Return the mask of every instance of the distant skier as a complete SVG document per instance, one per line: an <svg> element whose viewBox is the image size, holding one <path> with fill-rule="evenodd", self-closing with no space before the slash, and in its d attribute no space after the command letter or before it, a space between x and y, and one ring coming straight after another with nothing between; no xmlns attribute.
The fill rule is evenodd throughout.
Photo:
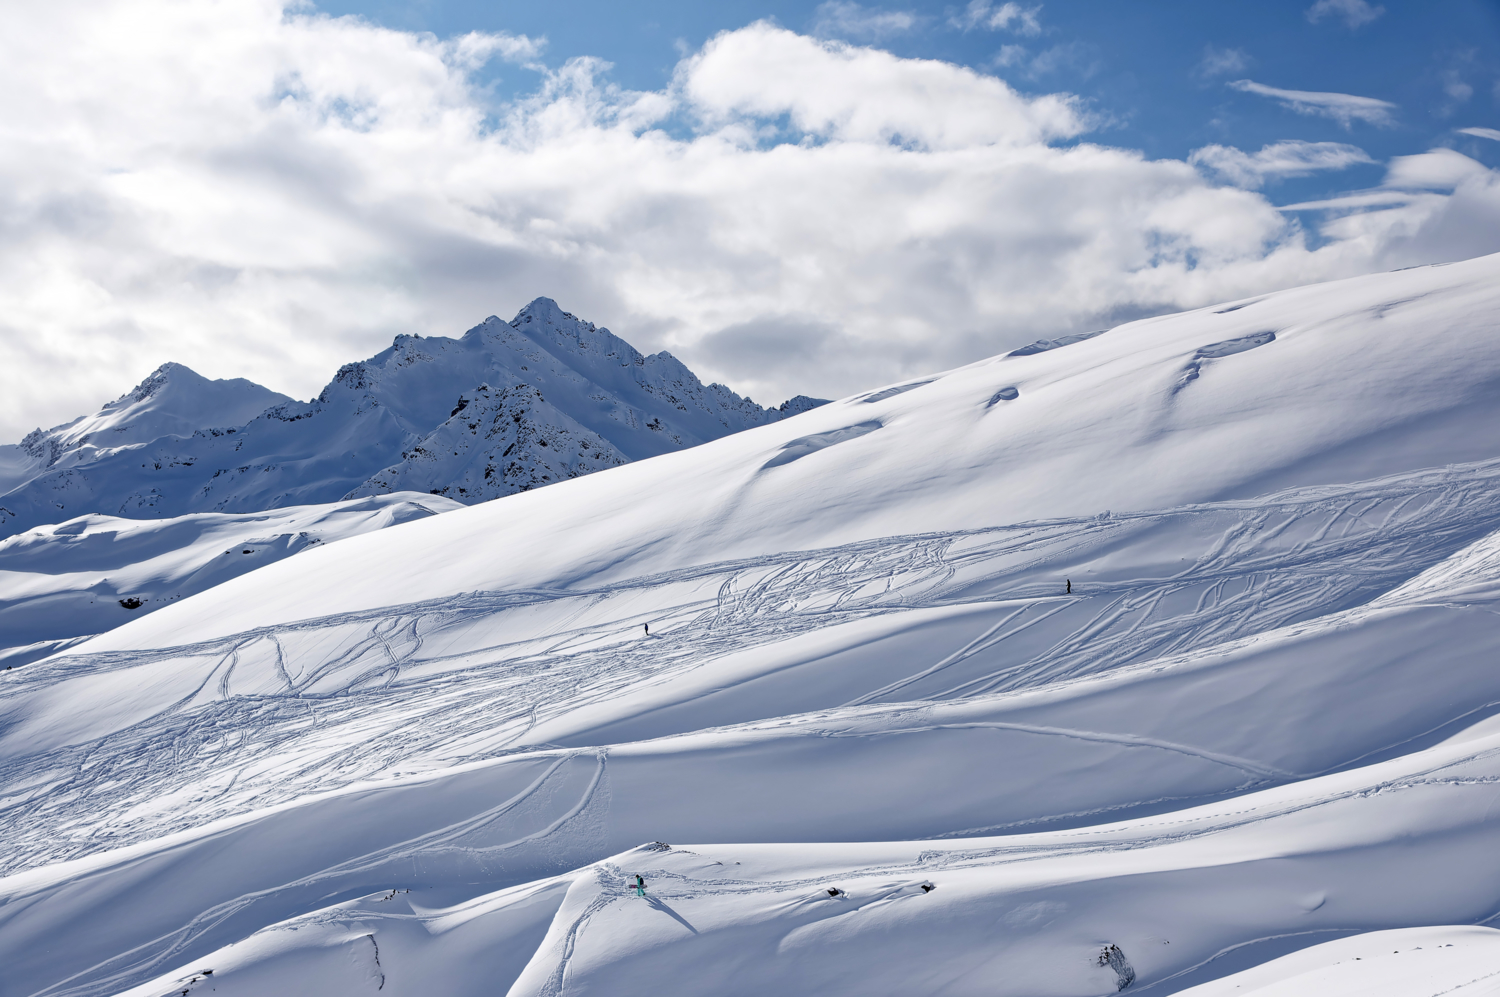
<svg viewBox="0 0 1500 997"><path fill-rule="evenodd" d="M645 635L649 637L649 622L643 624Z"/></svg>
<svg viewBox="0 0 1500 997"><path fill-rule="evenodd" d="M1071 594L1071 579L1066 580L1066 593Z"/></svg>
<svg viewBox="0 0 1500 997"><path fill-rule="evenodd" d="M636 895L642 897L646 896L646 885L641 875L637 874L635 877L634 887L636 891Z"/></svg>

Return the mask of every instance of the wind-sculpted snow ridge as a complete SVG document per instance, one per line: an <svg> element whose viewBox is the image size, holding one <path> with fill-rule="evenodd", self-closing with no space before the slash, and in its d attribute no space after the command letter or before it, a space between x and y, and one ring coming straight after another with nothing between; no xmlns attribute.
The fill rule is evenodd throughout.
<svg viewBox="0 0 1500 997"><path fill-rule="evenodd" d="M1246 304L1133 323L1101 335L870 391L767 427L313 549L231 580L0 678L0 952L12 990L49 997L190 994L871 994L1342 993L1404 994L1402 979L1439 980L1454 993L1484 992L1500 900L1500 669L1500 353L1490 333L1500 312L1500 258L1267 294ZM456 411L446 443L493 446Z"/></svg>
<svg viewBox="0 0 1500 997"><path fill-rule="evenodd" d="M508 324L493 316L458 339L399 335L389 349L365 361L346 365L312 403L296 402L246 381L207 381L180 364L166 364L133 391L92 416L30 435L18 446L0 447L0 536L85 513L160 519L195 512L249 512L413 489L441 494L466 504L530 489L624 462L694 446L744 429L782 420L823 404L803 395L767 410L720 384L705 385L669 352L643 355L613 333L563 311L549 298L537 298Z"/></svg>

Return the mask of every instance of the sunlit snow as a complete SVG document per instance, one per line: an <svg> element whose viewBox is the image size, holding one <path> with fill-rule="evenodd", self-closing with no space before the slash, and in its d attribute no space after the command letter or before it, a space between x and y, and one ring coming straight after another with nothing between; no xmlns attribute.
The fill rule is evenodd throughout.
<svg viewBox="0 0 1500 997"><path fill-rule="evenodd" d="M1290 290L1047 344L843 400L694 447L329 543L233 578L46 658L2 673L0 945L8 991L27 994L766 995L1362 994L1490 994L1498 983L1500 848L1500 255Z"/></svg>

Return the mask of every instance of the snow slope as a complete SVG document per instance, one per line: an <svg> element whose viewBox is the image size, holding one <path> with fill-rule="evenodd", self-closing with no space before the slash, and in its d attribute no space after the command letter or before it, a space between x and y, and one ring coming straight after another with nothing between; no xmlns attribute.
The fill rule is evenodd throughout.
<svg viewBox="0 0 1500 997"><path fill-rule="evenodd" d="M244 575L0 677L1 954L16 992L32 994L969 994L1241 993L1483 993L1492 933L1478 926L1500 914L1500 420L1500 256L1304 288L1143 322L842 400L771 426L319 548Z"/></svg>
<svg viewBox="0 0 1500 997"><path fill-rule="evenodd" d="M293 590L250 605L225 589L209 612L165 613L123 647L194 641L253 627L388 605L389 577L398 572L410 602L481 589L506 591L602 584L693 565L919 533L946 533L1040 520L1176 507L1227 498L1264 496L1280 488L1348 482L1500 456L1500 355L1493 332L1500 305L1500 260L1486 259L1374 275L1126 325L1083 342L1028 356L1008 356L827 405L789 421L740 433L701 448L615 469L603 476L438 519L398 536L346 545L338 558L308 558L299 567L315 573L316 602ZM1268 329L1278 338L1242 352L1204 360L1198 353L1259 338ZM1013 386L1018 398L993 400Z"/></svg>
<svg viewBox="0 0 1500 997"><path fill-rule="evenodd" d="M312 403L295 402L243 381L208 382L181 365L167 364L133 392L91 417L27 437L19 447L0 447L0 536L86 512L133 517L170 517L195 512L247 512L407 490L443 494L469 504L674 450L787 417L821 404L802 395L768 411L719 384L705 385L668 352L644 356L612 333L564 312L552 300L539 297L506 324L493 316L458 339L398 336L391 347L367 361L346 365Z"/></svg>
<svg viewBox="0 0 1500 997"><path fill-rule="evenodd" d="M100 633L252 570L322 544L462 507L457 502L437 496L401 493L324 505L285 508L259 514L198 513L160 521L88 515L0 540L0 666L11 667L42 656L78 637Z"/></svg>
<svg viewBox="0 0 1500 997"><path fill-rule="evenodd" d="M1195 997L1221 997L1232 994L1288 995L1319 994L1328 997L1403 997L1408 994L1453 994L1466 997L1495 993L1500 986L1500 930L1469 926L1437 926L1371 932L1318 945L1184 992Z"/></svg>

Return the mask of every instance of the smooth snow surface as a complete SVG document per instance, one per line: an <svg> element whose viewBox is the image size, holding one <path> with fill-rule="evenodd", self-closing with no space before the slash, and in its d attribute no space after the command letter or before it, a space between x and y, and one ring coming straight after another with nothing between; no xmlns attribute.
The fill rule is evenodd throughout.
<svg viewBox="0 0 1500 997"><path fill-rule="evenodd" d="M1130 325L854 397L698 447L319 547L228 581L1 677L0 942L8 987L23 994L849 995L1342 994L1493 994L1500 888L1500 449L1500 256L1305 288Z"/></svg>

